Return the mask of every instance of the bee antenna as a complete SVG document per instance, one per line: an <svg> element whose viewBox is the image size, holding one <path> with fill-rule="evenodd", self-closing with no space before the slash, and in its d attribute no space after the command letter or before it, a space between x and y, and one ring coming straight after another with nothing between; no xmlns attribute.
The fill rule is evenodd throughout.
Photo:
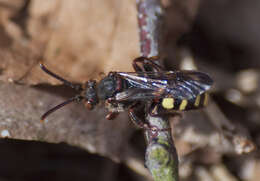
<svg viewBox="0 0 260 181"><path fill-rule="evenodd" d="M41 116L41 122L45 122L44 121L46 118L48 116L52 113L68 104L75 101L80 102L83 98L83 97L78 95L76 96L71 98L63 102L52 108L46 112Z"/></svg>
<svg viewBox="0 0 260 181"><path fill-rule="evenodd" d="M66 80L58 75L52 72L43 65L43 63L40 63L40 68L46 73L53 77L62 82L66 85L78 91L82 91L82 86L79 84L75 84L67 80Z"/></svg>

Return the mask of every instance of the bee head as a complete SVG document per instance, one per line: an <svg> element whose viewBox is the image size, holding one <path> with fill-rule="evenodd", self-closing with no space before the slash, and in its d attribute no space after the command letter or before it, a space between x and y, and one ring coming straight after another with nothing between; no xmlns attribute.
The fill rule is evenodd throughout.
<svg viewBox="0 0 260 181"><path fill-rule="evenodd" d="M85 88L82 92L83 96L85 100L85 104L87 108L91 110L92 109L98 104L99 100L97 94L96 86L97 84L95 80L90 80L86 82L85 87Z"/></svg>

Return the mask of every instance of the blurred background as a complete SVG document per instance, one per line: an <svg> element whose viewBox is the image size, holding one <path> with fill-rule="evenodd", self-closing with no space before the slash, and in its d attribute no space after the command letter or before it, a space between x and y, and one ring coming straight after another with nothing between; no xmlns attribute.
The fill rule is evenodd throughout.
<svg viewBox="0 0 260 181"><path fill-rule="evenodd" d="M144 166L145 141L141 130L136 129L130 122L127 115L123 113L115 120L105 120L106 111L101 104L94 111L87 111L82 104L71 104L51 115L46 122L40 123L39 118L45 111L77 93L42 72L39 67L39 61L43 62L48 68L70 81L82 83L90 79L100 79L101 75L113 71L133 71L130 61L139 56L139 46L136 5L134 0L71 0L0 0L0 151L0 181L31 180L114 180L153 180ZM260 157L258 148L260 144L260 78L259 74L260 62L260 35L259 31L260 2L256 0L247 1L217 0L163 0L165 15L163 42L163 52L166 68L170 70L196 68L211 75L215 82L211 95L211 101L207 108L197 111L185 112L180 122L171 121L173 135L180 158L180 180L191 181L259 181Z"/></svg>

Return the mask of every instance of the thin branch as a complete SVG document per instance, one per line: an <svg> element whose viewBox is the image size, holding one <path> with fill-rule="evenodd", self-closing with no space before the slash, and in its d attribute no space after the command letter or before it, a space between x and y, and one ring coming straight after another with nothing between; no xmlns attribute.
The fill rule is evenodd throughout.
<svg viewBox="0 0 260 181"><path fill-rule="evenodd" d="M177 154L170 131L159 131L157 135L153 135L152 131L145 131L146 139L148 143L146 151L145 163L152 175L155 181L169 180L176 181L178 180L178 158ZM159 56L160 47L161 27L162 23L163 11L161 4L159 0L137 0L138 19L139 29L140 43L141 55L146 57ZM153 117L149 115L146 118L149 124L157 127L161 129L169 128L170 126L167 118L163 117ZM162 64L162 61L157 63Z"/></svg>
<svg viewBox="0 0 260 181"><path fill-rule="evenodd" d="M137 0L138 19L139 31L141 55L147 57L157 56L159 55L160 47L160 41L161 29L163 10L161 6L160 1L156 0Z"/></svg>

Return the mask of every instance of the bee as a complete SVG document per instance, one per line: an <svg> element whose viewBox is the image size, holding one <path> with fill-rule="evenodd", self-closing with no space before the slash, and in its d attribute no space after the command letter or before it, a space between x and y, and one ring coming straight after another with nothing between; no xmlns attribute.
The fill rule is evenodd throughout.
<svg viewBox="0 0 260 181"><path fill-rule="evenodd" d="M144 129L158 130L157 126L150 125L143 119L137 116L136 112L142 110L147 114L153 116L157 116L175 113L179 111L183 111L200 108L206 106L208 101L208 90L212 87L213 81L209 75L201 72L189 70L171 71L167 71L157 64L156 63L157 57L153 57L149 58L145 57L141 57L134 59L132 65L135 71L136 72L111 72L98 82L95 80L90 80L83 84L75 84L50 71L41 62L40 66L43 71L67 85L77 90L79 94L52 108L42 115L41 120L43 120L53 112L72 102L83 102L89 110L93 109L98 103L104 103L108 113L106 117L108 119L113 119L119 112L128 111L129 116L136 125Z"/></svg>

